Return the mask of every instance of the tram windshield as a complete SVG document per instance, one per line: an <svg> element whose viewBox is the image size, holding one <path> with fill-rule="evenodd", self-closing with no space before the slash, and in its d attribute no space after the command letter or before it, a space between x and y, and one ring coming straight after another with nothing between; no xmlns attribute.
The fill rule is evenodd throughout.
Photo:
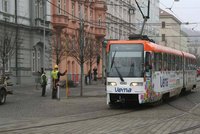
<svg viewBox="0 0 200 134"><path fill-rule="evenodd" d="M112 44L110 48L110 50L108 62L109 62L108 65L107 71L108 70L107 76L112 77L120 77L120 79L123 77L143 77L143 66L144 52L144 48L142 44L133 44L135 45L126 44L118 45Z"/></svg>

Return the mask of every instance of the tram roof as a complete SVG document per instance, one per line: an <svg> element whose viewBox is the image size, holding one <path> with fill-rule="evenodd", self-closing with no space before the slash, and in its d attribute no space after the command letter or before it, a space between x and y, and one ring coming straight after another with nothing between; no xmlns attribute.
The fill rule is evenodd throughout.
<svg viewBox="0 0 200 134"><path fill-rule="evenodd" d="M195 56L191 54L186 52L182 52L185 57L196 59L196 57Z"/></svg>
<svg viewBox="0 0 200 134"><path fill-rule="evenodd" d="M160 52L169 53L167 54L172 54L176 55L183 56L190 58L196 59L196 57L194 55L178 50L168 47L156 44L152 42L144 40L110 40L109 42L108 40L107 48L107 52L109 51L111 43L112 44L120 44L118 45L123 44L144 44L144 50L147 51Z"/></svg>

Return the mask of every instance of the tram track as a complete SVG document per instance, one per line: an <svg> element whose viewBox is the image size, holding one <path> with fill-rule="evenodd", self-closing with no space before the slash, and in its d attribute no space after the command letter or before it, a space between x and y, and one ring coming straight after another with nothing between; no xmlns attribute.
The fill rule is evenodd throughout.
<svg viewBox="0 0 200 134"><path fill-rule="evenodd" d="M26 127L14 128L7 129L1 130L0 129L0 133L18 132L31 129L45 128L46 127L56 126L73 123L88 121L93 120L104 118L114 117L116 116L128 114L138 111L138 108L133 109L135 110L131 109L131 110L129 109L125 111L121 111L114 114L110 114L97 116L89 118L80 119L68 121L64 121L53 123L48 123L41 125L33 125L35 124ZM192 113L193 110L200 105L200 103L196 103L187 97L189 96L187 95L183 96L180 97L184 98L187 101L192 104L192 106L190 110L185 110L183 107L174 105L170 102L173 102L174 100L161 104L164 105L168 105L173 108L178 110L179 111L183 112L183 113L179 115L175 115L168 118L164 119L151 123L140 124L130 127L133 128L139 128L150 127L150 126L159 124L164 122L168 122L174 120L175 120L188 114L200 117L200 115L198 114ZM173 132L170 134L175 134L177 133L189 131L195 129L200 128L200 125L195 125L197 126L194 126ZM92 113L94 114L95 112L99 112L101 111L96 111ZM143 106L142 109L140 106L139 110L142 110ZM91 113L93 112L88 112Z"/></svg>
<svg viewBox="0 0 200 134"><path fill-rule="evenodd" d="M175 101L175 99L171 100L169 100L161 105L165 105L165 104L179 111L183 112L182 114L169 117L170 118L163 119L156 122L151 123L141 124L135 126L131 126L131 128L138 128L136 129L146 128L151 126L160 124L161 123L167 122L178 119L179 118L183 117L187 115L191 115L195 116L200 117L200 114L196 114L191 112L196 109L199 105L200 107L200 103L197 103L188 98L188 95L190 94L185 94L187 95L180 96L190 103L194 104L193 105L188 111L183 108L176 106L170 103L171 102ZM200 124L190 127L179 130L169 133L170 134L176 134L189 131L200 128ZM124 129L120 129L117 131L121 131Z"/></svg>
<svg viewBox="0 0 200 134"><path fill-rule="evenodd" d="M178 107L173 105L169 103L167 103L168 105L176 109L184 112L184 115L188 114L191 115L195 116L200 117L200 114L193 113L193 112L196 108L200 106L200 103L197 103L193 101L190 100L192 99L190 99L186 96L184 96L185 100L186 100L191 103L193 103L194 106L189 110L188 111L183 108ZM195 129L199 129L200 128L200 124L190 127L182 129L169 133L170 134L176 134L190 131Z"/></svg>
<svg viewBox="0 0 200 134"><path fill-rule="evenodd" d="M34 125L26 127L17 128L13 128L2 130L0 130L0 133L14 132L27 130L30 129L34 129L48 127L61 125L66 124L81 122L92 120L103 118L112 117L121 115L126 114L133 112L134 112L133 110L129 110L129 111L122 112L110 115L99 116L95 117L88 118L75 120L69 121L65 121L54 123L49 123L42 125Z"/></svg>

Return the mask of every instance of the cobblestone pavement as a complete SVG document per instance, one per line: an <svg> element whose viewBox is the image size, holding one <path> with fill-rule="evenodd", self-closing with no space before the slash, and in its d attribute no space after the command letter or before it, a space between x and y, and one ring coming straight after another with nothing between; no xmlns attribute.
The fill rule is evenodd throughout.
<svg viewBox="0 0 200 134"><path fill-rule="evenodd" d="M79 88L71 89L71 97L66 98L64 88L61 92L62 97L60 101L50 99L50 92L48 92L47 97L40 97L41 92L32 88L20 88L16 89L15 94L11 96L8 96L8 102L0 107L0 133L11 134L19 134L23 133L28 134L79 134L174 134L178 133L185 134L200 134L200 92L199 87L191 93L168 101L162 105L154 107L148 106L131 107L119 109L109 109L106 103L105 91L103 85L94 85L92 86L87 86L84 90L84 97L78 97L79 93Z"/></svg>

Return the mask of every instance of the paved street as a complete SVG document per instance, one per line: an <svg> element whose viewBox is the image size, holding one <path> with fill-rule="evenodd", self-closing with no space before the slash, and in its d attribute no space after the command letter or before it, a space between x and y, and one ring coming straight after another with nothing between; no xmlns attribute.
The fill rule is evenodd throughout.
<svg viewBox="0 0 200 134"><path fill-rule="evenodd" d="M200 134L200 92L199 87L191 93L171 100L159 106L154 107L150 106L141 106L116 109L110 109L106 104L105 90L103 85L100 84L96 85L86 86L84 89L84 96L79 98L79 88L70 88L70 97L66 98L65 95L65 89L61 89L61 100L52 100L49 90L46 97L41 97L41 90L36 90L34 86L30 87L17 87L15 90L14 95L9 95L7 99L8 99L6 104L0 107L0 133L11 134L19 134L23 133L28 134L40 133L44 134L48 133L52 134L56 133L61 134L65 133L68 134L133 134L137 133L140 134L158 134L169 133Z"/></svg>

